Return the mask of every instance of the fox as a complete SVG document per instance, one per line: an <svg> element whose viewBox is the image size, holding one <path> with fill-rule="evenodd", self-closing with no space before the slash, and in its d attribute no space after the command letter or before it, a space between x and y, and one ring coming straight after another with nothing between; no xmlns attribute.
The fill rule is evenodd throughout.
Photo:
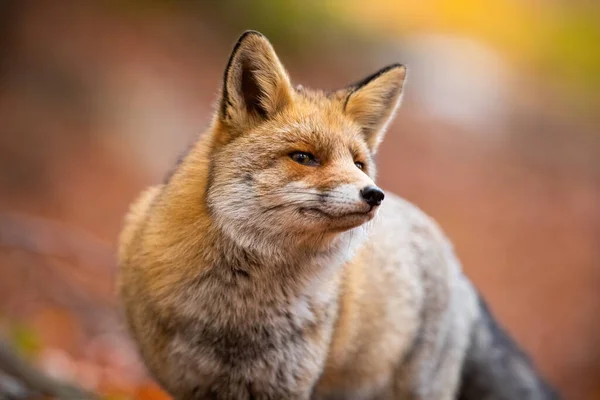
<svg viewBox="0 0 600 400"><path fill-rule="evenodd" d="M450 241L434 220L412 203L377 186L375 158L388 127L400 106L407 75L407 66L394 63L347 87L329 92L294 86L269 40L259 32L247 31L238 39L227 63L213 118L162 183L144 190L130 207L119 236L117 288L127 327L150 374L175 400L212 399L384 400L401 399L444 400L534 400L559 399L558 393L541 374L533 362L496 320L481 294L464 273Z"/></svg>

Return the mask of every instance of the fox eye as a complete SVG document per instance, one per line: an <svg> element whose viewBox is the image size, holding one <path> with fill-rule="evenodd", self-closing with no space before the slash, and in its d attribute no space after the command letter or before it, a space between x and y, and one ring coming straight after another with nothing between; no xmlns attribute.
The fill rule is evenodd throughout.
<svg viewBox="0 0 600 400"><path fill-rule="evenodd" d="M364 170L364 163L357 161L355 163L356 167L360 169L360 170Z"/></svg>
<svg viewBox="0 0 600 400"><path fill-rule="evenodd" d="M318 163L314 155L310 153L306 152L304 152L297 151L289 154L289 157L294 161L302 165L309 166L316 166L319 164Z"/></svg>

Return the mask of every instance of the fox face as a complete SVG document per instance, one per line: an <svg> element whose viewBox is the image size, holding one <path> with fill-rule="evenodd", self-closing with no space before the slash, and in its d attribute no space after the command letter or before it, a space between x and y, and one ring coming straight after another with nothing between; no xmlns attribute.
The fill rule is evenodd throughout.
<svg viewBox="0 0 600 400"><path fill-rule="evenodd" d="M288 76L267 39L257 32L247 32L238 40L227 66L217 115L214 122L206 202L212 216L222 229L233 237L242 240L245 233L275 241L293 239L296 243L328 237L362 226L374 217L385 196L375 183L376 168L373 159L388 124L400 102L406 71L403 65L392 65L347 88L329 93L293 87Z"/></svg>

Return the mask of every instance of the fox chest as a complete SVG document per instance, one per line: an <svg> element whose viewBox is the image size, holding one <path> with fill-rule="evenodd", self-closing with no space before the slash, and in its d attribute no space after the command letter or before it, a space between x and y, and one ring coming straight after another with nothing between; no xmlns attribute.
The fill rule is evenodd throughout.
<svg viewBox="0 0 600 400"><path fill-rule="evenodd" d="M194 391L193 398L210 398L211 392L229 395L223 398L272 398L306 398L322 372L330 343L336 306L329 303L315 310L308 302L291 307L271 310L255 314L250 311L244 320L233 321L225 319L219 322L207 323L201 320L189 321L180 328L172 338L169 352L173 371L179 371L177 379L187 393Z"/></svg>

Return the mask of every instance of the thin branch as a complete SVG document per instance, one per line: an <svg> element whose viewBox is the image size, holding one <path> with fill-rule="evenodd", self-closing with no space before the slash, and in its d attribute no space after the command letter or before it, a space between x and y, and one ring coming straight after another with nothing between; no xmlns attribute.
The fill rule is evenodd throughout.
<svg viewBox="0 0 600 400"><path fill-rule="evenodd" d="M4 341L0 340L0 372L12 378L29 392L33 394L39 394L52 397L59 400L86 400L97 399L96 396L74 386L53 379L43 374L37 369L28 363L23 359ZM8 397L10 393L5 393L5 389L0 384L0 398Z"/></svg>
<svg viewBox="0 0 600 400"><path fill-rule="evenodd" d="M90 272L102 271L104 273L114 270L115 260L113 249L109 244L84 231L53 220L23 214L11 213L0 213L0 244L7 247L12 247L31 252L68 260L72 263L86 268Z"/></svg>
<svg viewBox="0 0 600 400"><path fill-rule="evenodd" d="M74 311L85 323L86 328L95 331L101 330L108 319L114 316L116 309L112 291L116 264L113 250L109 244L100 240L86 232L57 221L23 214L10 213L0 213L0 251L6 250L9 255L23 253L35 257L36 261L30 265L21 263L19 270L25 271L35 267L34 277L39 281L42 271L41 266L46 266L48 280L53 284L40 287L41 293L49 295L52 300Z"/></svg>

